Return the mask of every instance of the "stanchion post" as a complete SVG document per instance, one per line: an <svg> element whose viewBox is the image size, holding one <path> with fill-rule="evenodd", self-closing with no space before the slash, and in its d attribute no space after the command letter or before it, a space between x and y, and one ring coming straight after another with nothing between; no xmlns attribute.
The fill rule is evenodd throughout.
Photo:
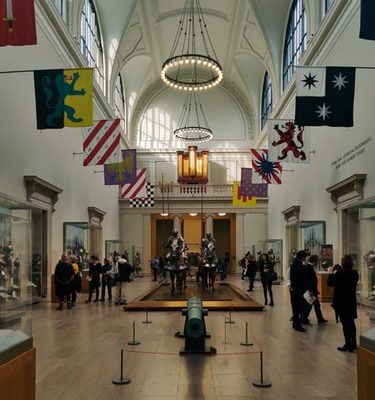
<svg viewBox="0 0 375 400"><path fill-rule="evenodd" d="M253 386L267 388L272 386L272 383L267 381L264 381L263 378L263 353L264 352L260 351L260 381L253 381Z"/></svg>
<svg viewBox="0 0 375 400"><path fill-rule="evenodd" d="M130 383L131 381L130 379L123 376L123 367L124 359L123 354L124 350L122 348L121 350L121 356L120 373L120 377L121 378L117 379L116 378L112 380L112 383L117 385L121 385Z"/></svg>
<svg viewBox="0 0 375 400"><path fill-rule="evenodd" d="M139 345L140 343L140 341L137 341L135 338L135 321L133 321L133 340L128 342L128 345Z"/></svg>
<svg viewBox="0 0 375 400"><path fill-rule="evenodd" d="M239 343L243 346L251 346L254 344L248 341L248 323L246 320L245 325L245 342L243 342Z"/></svg>
<svg viewBox="0 0 375 400"><path fill-rule="evenodd" d="M142 320L142 323L148 324L153 322L149 320L148 317L148 308L145 309L146 318L143 322Z"/></svg>
<svg viewBox="0 0 375 400"><path fill-rule="evenodd" d="M236 322L232 320L231 315L231 309L229 312L229 319L226 320L226 323L229 324L233 324Z"/></svg>
<svg viewBox="0 0 375 400"><path fill-rule="evenodd" d="M227 344L226 337L226 330L227 318L228 317L224 316L224 344Z"/></svg>

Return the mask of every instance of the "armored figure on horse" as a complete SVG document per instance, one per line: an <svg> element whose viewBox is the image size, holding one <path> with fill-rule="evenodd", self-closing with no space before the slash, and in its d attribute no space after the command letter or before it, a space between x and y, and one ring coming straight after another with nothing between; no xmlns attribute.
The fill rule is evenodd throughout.
<svg viewBox="0 0 375 400"><path fill-rule="evenodd" d="M172 294L176 289L176 287L182 291L182 286L186 287L187 260L185 252L187 248L186 244L181 235L180 236L177 229L173 229L173 230L166 244L166 247L169 251L166 256L167 262L166 268L169 272L172 286L171 290Z"/></svg>
<svg viewBox="0 0 375 400"><path fill-rule="evenodd" d="M201 248L201 259L199 268L202 281L203 288L207 289L210 288L215 291L214 286L217 266L216 247L216 242L211 233L207 233L206 236L202 239Z"/></svg>

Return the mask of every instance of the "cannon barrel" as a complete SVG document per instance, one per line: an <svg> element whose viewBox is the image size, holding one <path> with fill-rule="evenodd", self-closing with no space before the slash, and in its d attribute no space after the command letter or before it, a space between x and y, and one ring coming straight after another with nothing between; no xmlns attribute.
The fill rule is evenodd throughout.
<svg viewBox="0 0 375 400"><path fill-rule="evenodd" d="M193 297L188 300L187 306L188 307L182 310L182 314L186 316L184 329L185 343L185 347L187 351L200 351L204 350L204 340L206 333L206 328L205 324L204 317L208 315L208 310L203 308L201 299Z"/></svg>

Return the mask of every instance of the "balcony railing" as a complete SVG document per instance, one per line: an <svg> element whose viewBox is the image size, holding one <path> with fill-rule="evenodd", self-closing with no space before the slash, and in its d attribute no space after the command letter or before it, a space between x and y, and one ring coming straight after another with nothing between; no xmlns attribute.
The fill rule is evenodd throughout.
<svg viewBox="0 0 375 400"><path fill-rule="evenodd" d="M232 185L179 185L166 184L162 185L155 185L155 197L158 198L163 196L167 196L170 198L187 198L202 195L206 197L218 197L225 198L232 197L233 190Z"/></svg>

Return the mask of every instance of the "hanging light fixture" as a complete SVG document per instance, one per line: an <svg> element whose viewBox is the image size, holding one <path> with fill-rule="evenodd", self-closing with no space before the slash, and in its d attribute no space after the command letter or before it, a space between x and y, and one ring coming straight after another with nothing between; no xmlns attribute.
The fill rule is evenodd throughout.
<svg viewBox="0 0 375 400"><path fill-rule="evenodd" d="M197 92L191 92L187 94L178 123L178 128L173 132L175 139L188 143L199 143L206 142L212 139L213 135L212 130L208 127L208 123L204 113L202 105L200 102Z"/></svg>
<svg viewBox="0 0 375 400"><path fill-rule="evenodd" d="M209 35L199 0L186 0L183 12L179 20L177 31L169 58L163 64L161 74L162 81L167 85L175 89L190 91L206 90L216 86L222 81L223 77L222 67L219 63Z"/></svg>

